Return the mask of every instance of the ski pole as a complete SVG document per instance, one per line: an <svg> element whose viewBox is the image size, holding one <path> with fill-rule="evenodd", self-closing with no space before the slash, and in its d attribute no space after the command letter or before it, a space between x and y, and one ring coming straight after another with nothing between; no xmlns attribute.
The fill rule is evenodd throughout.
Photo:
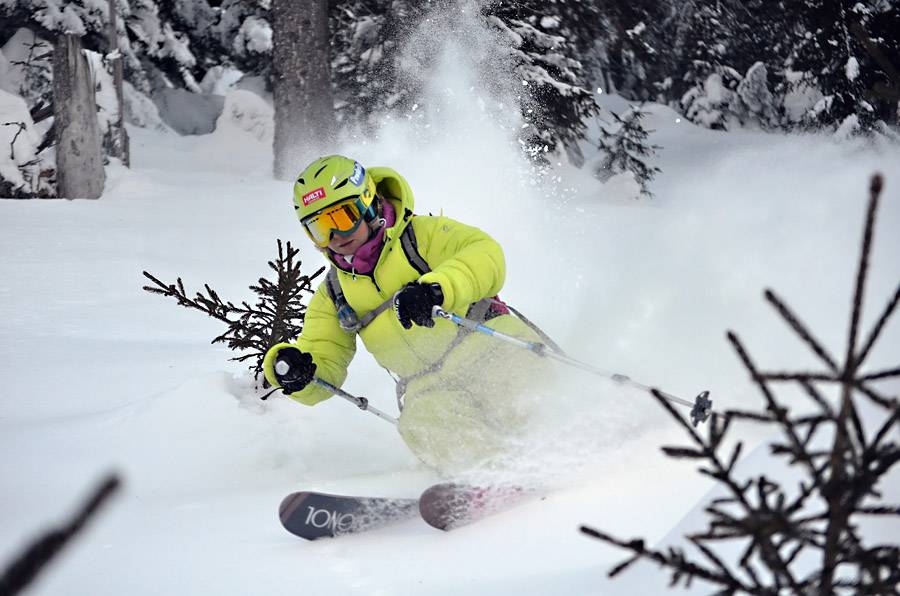
<svg viewBox="0 0 900 596"><path fill-rule="evenodd" d="M370 405L367 398L359 396L355 396L345 391L318 377L313 377L312 382L341 397L352 403L362 410L367 411L396 426L398 425L397 419ZM279 374L284 375L288 373L290 368L286 361L278 361L275 366L276 370Z"/></svg>
<svg viewBox="0 0 900 596"><path fill-rule="evenodd" d="M360 396L355 396L315 376L313 382L354 404L362 410L367 411L396 426L398 425L397 419L370 405L367 398Z"/></svg>
<svg viewBox="0 0 900 596"><path fill-rule="evenodd" d="M607 371L556 352L550 349L544 343L528 341L511 336L490 328L476 321L443 310L439 306L435 306L432 312L433 316L445 319L472 331L478 332L530 351L540 356L550 358L571 366L602 376L620 384L627 385L652 394L651 387L639 383L624 375ZM694 426L705 421L714 413L708 391L701 392L692 402L667 393L656 390L660 395L670 402L691 408L690 418Z"/></svg>

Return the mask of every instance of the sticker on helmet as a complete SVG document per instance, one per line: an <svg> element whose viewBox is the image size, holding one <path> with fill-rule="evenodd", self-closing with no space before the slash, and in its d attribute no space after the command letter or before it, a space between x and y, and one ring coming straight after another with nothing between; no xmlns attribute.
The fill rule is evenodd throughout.
<svg viewBox="0 0 900 596"><path fill-rule="evenodd" d="M354 162L354 170L353 174L349 178L350 182L357 186L361 186L364 180L365 176L365 170L358 162Z"/></svg>
<svg viewBox="0 0 900 596"><path fill-rule="evenodd" d="M302 200L305 207L312 203L318 200L325 198L325 192L323 187L321 187L308 193L302 196Z"/></svg>

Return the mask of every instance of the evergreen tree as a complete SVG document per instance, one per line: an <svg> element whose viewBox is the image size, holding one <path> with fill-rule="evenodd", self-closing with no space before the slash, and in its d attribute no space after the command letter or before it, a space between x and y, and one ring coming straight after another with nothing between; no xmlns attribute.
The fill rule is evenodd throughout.
<svg viewBox="0 0 900 596"><path fill-rule="evenodd" d="M689 121L715 129L727 129L731 119L729 106L741 77L737 70L730 65L728 24L734 21L730 6L719 0L688 0L683 7L684 13L675 21L672 38L675 42L675 62L670 66L674 69L671 89L673 96L677 98L682 112Z"/></svg>
<svg viewBox="0 0 900 596"><path fill-rule="evenodd" d="M161 11L156 0L118 0L117 7L120 12L119 48L124 58L126 79L144 93L151 93L155 81L161 77L169 84L196 90L194 71L197 61L191 50L187 34L166 18L166 13ZM106 52L108 48L107 33L108 21L107 2L92 2L88 0L12 0L0 4L0 40L7 40L18 28L28 28L42 38L53 41L61 33L68 32L81 36L84 48L93 51Z"/></svg>
<svg viewBox="0 0 900 596"><path fill-rule="evenodd" d="M231 66L246 74L261 74L268 80L271 70L272 30L270 22L270 0L228 0L218 3L210 3L206 0L158 0L161 17L172 24L176 30L184 32L190 44L190 48L196 59L195 76L200 79L211 69L223 66Z"/></svg>
<svg viewBox="0 0 900 596"><path fill-rule="evenodd" d="M752 123L764 129L776 126L779 121L777 102L770 89L768 71L765 64L760 61L751 66L735 91L734 100L731 110L742 124Z"/></svg>
<svg viewBox="0 0 900 596"><path fill-rule="evenodd" d="M686 92L681 101L682 110L686 118L695 123L717 130L729 130L739 126L752 125L765 129L779 125L780 100L775 97L770 89L768 71L763 62L755 62L743 76L733 68L722 66L717 67L706 79L702 85L697 85Z"/></svg>
<svg viewBox="0 0 900 596"><path fill-rule="evenodd" d="M340 0L332 4L330 25L331 29L332 68L339 123L360 125L369 130L373 129L385 114L407 113L416 100L419 90L417 82L403 75L400 66L401 53L415 30L434 6L431 0L420 2L412 0ZM434 56L416 56L426 63Z"/></svg>
<svg viewBox="0 0 900 596"><path fill-rule="evenodd" d="M632 106L623 116L610 112L614 120L614 127L611 131L601 126L601 136L598 146L605 155L597 174L600 179L606 180L615 175L630 172L640 187L642 195L649 197L654 196L649 189L650 182L661 170L657 167L648 165L647 160L655 155L662 147L649 143L648 139L651 132L644 128L642 121L648 113L639 106Z"/></svg>
<svg viewBox="0 0 900 596"><path fill-rule="evenodd" d="M742 77L736 70L730 67L720 65L712 67L712 72L685 93L680 102L683 114L690 121L714 130L727 130L739 124L735 111L735 105L737 101L737 91L742 82Z"/></svg>
<svg viewBox="0 0 900 596"><path fill-rule="evenodd" d="M673 90L684 89L678 104L687 118L696 123L723 130L750 123L768 128L779 124L783 96L787 89L783 77L783 65L787 50L788 29L784 1L762 3L762 0L739 2L732 0L690 0L685 4L686 16L678 21L675 36L675 54L679 57L674 67L679 74Z"/></svg>
<svg viewBox="0 0 900 596"><path fill-rule="evenodd" d="M896 110L896 102L872 92L877 84L891 78L886 66L879 63L872 54L897 49L898 9L895 2L844 0L793 0L792 5L800 25L792 47L792 53L789 63L792 69L804 72L803 83L811 85L820 90L823 97L806 116L807 125L839 127L847 134L867 134L873 130L880 116ZM896 27L885 37L872 35L874 30L884 31L885 25Z"/></svg>
<svg viewBox="0 0 900 596"><path fill-rule="evenodd" d="M879 12L872 14L865 27L860 26L851 28L863 45L867 53L877 64L880 72L874 74L871 78L873 82L870 93L874 101L876 116L886 122L896 125L900 124L900 2L894 1Z"/></svg>
<svg viewBox="0 0 900 596"><path fill-rule="evenodd" d="M788 13L787 0L744 0L732 4L730 12L732 22L724 23L729 41L727 51L728 63L740 72L747 72L755 63L763 63L769 76L781 74L784 64L790 53L790 40L794 31L794 21ZM778 78L775 87L780 89L784 86Z"/></svg>
<svg viewBox="0 0 900 596"><path fill-rule="evenodd" d="M728 53L730 38L725 24L732 21L730 12L725 4L719 0L687 0L683 5L680 13L671 25L670 37L673 44L673 60L669 67L673 72L672 93L674 98L680 98L693 87L703 86L709 76L719 71L724 66L729 66Z"/></svg>
<svg viewBox="0 0 900 596"><path fill-rule="evenodd" d="M667 35L669 26L677 9L674 5L648 0L638 0L626 3L610 0L596 0L602 15L601 48L604 58L601 62L601 68L607 76L606 87L632 100L665 100L671 84L671 70L666 68L669 53Z"/></svg>
<svg viewBox="0 0 900 596"><path fill-rule="evenodd" d="M577 142L585 138L587 120L599 112L583 65L579 59L576 44L568 39L579 26L579 18L594 14L591 3L580 3L574 0L563 0L550 4L533 0L514 3L496 2L487 4L482 12L489 22L506 39L516 75L522 82L519 98L520 109L527 125L520 136L520 141L526 154L541 162L546 154L555 154L565 150L571 162L580 167L584 159Z"/></svg>

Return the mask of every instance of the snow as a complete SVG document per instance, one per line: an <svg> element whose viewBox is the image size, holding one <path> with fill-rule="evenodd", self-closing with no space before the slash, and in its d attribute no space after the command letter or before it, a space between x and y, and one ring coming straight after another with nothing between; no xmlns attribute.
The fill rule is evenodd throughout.
<svg viewBox="0 0 900 596"><path fill-rule="evenodd" d="M229 130L233 129L237 134L248 133L257 140L268 144L272 142L274 134L273 118L274 110L264 99L249 91L237 89L228 93L225 97L224 108L216 124L216 133L222 135L230 135Z"/></svg>
<svg viewBox="0 0 900 596"><path fill-rule="evenodd" d="M192 67L196 64L196 60L189 48L189 41L187 37L180 34L176 34L172 28L171 24L166 23L163 28L163 40L160 46L159 56L164 57L172 57L178 64L188 68Z"/></svg>
<svg viewBox="0 0 900 596"><path fill-rule="evenodd" d="M859 63L856 57L851 56L848 60L845 66L845 72L847 79L851 81L855 81L858 77L860 68Z"/></svg>
<svg viewBox="0 0 900 596"><path fill-rule="evenodd" d="M631 38L641 35L646 29L646 24L643 22L639 22L636 26L631 29L626 30L626 34Z"/></svg>
<svg viewBox="0 0 900 596"><path fill-rule="evenodd" d="M833 134L834 138L838 140L847 141L857 134L860 128L859 117L855 114L850 114L844 119Z"/></svg>
<svg viewBox="0 0 900 596"><path fill-rule="evenodd" d="M200 83L201 92L222 95L226 95L228 91L238 83L244 75L240 70L229 66L223 66L219 65L212 68L207 71Z"/></svg>
<svg viewBox="0 0 900 596"><path fill-rule="evenodd" d="M153 99L158 109L158 113L163 122L177 132L183 135L208 134L214 130L216 121L222 112L224 105L224 99L221 95L194 93L176 88L165 88L160 90L154 95Z"/></svg>
<svg viewBox="0 0 900 596"><path fill-rule="evenodd" d="M12 93L17 93L18 89L18 85L13 84L12 75L10 72L11 64L0 47L0 89Z"/></svg>
<svg viewBox="0 0 900 596"><path fill-rule="evenodd" d="M546 29L555 29L559 27L560 23L560 18L556 16L545 16L541 18L540 23L541 28Z"/></svg>
<svg viewBox="0 0 900 596"><path fill-rule="evenodd" d="M605 181L603 188L605 192L609 192L612 196L628 198L635 200L642 198L642 189L634 174L630 171L627 171L615 174Z"/></svg>
<svg viewBox="0 0 900 596"><path fill-rule="evenodd" d="M162 131L170 130L167 125L163 122L157 107L150 98L136 90L133 85L126 81L124 81L123 89L124 93L124 101L126 121L135 126Z"/></svg>
<svg viewBox="0 0 900 596"><path fill-rule="evenodd" d="M233 41L233 45L235 49L239 54L245 52L253 52L262 54L271 52L272 48L272 30L270 24L263 19L256 17L250 16L242 23L237 35Z"/></svg>
<svg viewBox="0 0 900 596"><path fill-rule="evenodd" d="M100 135L105 135L111 126L118 120L118 100L116 96L114 80L110 71L104 64L103 55L86 49L84 52L90 66L94 81L96 103L98 108L97 113Z"/></svg>
<svg viewBox="0 0 900 596"><path fill-rule="evenodd" d="M768 72L763 62L756 62L748 70L746 74L737 87L735 102L737 107L749 124L753 123L765 125L773 125L777 119L775 108L776 103L768 87Z"/></svg>
<svg viewBox="0 0 900 596"><path fill-rule="evenodd" d="M37 19L47 30L79 36L84 36L87 30L76 9L73 5L66 4L60 11L60 7L53 1L47 1L37 12Z"/></svg>
<svg viewBox="0 0 900 596"><path fill-rule="evenodd" d="M208 341L223 330L216 321L144 292L142 270L197 290L206 282L233 302L252 297L247 287L268 271L278 237L295 243L308 272L323 264L296 224L287 182L273 180L267 131L265 101L232 90L212 134L185 137L130 127L133 169L110 164L106 191L99 201L0 201L0 337L0 474L7 488L0 495L0 553L8 557L49 524L62 521L98 475L113 468L125 475L125 490L39 580L30 593L225 594L597 594L656 593L665 576L652 565L610 582L605 573L623 554L577 532L581 523L655 544L690 523L710 484L687 464L666 459L658 447L683 443L684 435L649 398L581 373L560 369L566 381L534 402L542 417L521 459L507 463L514 474L547 484L546 497L445 535L414 520L364 535L307 543L285 533L277 523L277 505L285 494L300 489L392 496L414 496L438 477L415 462L392 427L336 398L310 409L278 396L259 402L242 365L227 361L233 354ZM762 288L773 287L835 353L845 340L868 177L878 169L887 176L862 318L870 328L896 285L900 251L900 148L888 145L876 153L835 143L826 135L783 135L740 130L724 133L690 125L667 107L647 104L650 141L661 146L653 200L633 201L621 187L596 182L590 160L581 171L563 165L541 180L509 141L521 123L515 115L490 113L462 47L435 64L416 119L387 121L378 134L347 140L340 149L369 165L389 165L407 176L416 195L418 213L441 212L490 232L504 246L509 274L502 294L578 358L688 398L708 388L718 408L760 406L762 400L724 338L725 329L736 329L762 367L813 367L816 361L762 300ZM344 388L394 414L392 381L361 349ZM867 366L871 371L896 366L900 328L893 320ZM768 439L760 427L737 427L749 453ZM900 500L896 471L884 492L888 504ZM604 107L622 112L628 102L604 92ZM799 393L784 392L788 403L803 403ZM772 465L750 458L750 471Z"/></svg>

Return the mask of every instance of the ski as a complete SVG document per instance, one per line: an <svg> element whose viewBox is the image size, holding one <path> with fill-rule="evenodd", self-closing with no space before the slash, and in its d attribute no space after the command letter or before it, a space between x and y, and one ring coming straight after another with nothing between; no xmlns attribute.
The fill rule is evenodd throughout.
<svg viewBox="0 0 900 596"><path fill-rule="evenodd" d="M280 521L286 530L295 535L308 540L314 540L325 537L332 537L366 531L411 518L418 514L418 499L359 497L327 494L316 492L304 491L290 494L282 500L279 510Z"/></svg>
<svg viewBox="0 0 900 596"><path fill-rule="evenodd" d="M419 500L419 513L426 523L436 528L447 531L479 520L509 508L533 492L522 487L513 485L501 486L475 486L448 482L434 485L424 491Z"/></svg>

